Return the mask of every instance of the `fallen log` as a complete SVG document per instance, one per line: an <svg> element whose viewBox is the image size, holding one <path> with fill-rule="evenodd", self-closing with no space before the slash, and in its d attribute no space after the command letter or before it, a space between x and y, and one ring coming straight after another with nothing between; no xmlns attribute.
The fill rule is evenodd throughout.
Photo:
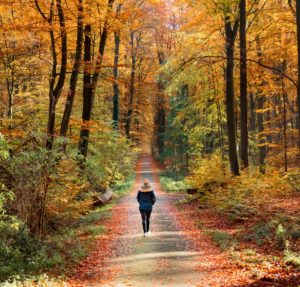
<svg viewBox="0 0 300 287"><path fill-rule="evenodd" d="M111 189L107 189L104 193L98 196L95 196L94 199L95 200L93 204L94 207L95 205L95 207L103 205L107 203L111 200L113 195L113 191Z"/></svg>

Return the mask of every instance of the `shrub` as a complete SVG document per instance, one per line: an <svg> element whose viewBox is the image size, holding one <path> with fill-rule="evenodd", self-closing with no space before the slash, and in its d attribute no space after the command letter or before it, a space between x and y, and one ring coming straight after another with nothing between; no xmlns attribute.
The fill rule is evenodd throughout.
<svg viewBox="0 0 300 287"><path fill-rule="evenodd" d="M49 232L60 228L69 224L81 214L85 212L91 203L90 197L88 193L88 183L81 174L77 164L76 157L71 155L63 155L57 149L50 152L43 147L37 145L29 149L28 145L3 163L10 174L13 174L13 180L11 188L14 194L15 199L8 207L9 212L15 214L26 223L31 232L39 236L43 236Z"/></svg>
<svg viewBox="0 0 300 287"><path fill-rule="evenodd" d="M253 240L259 245L261 245L267 242L272 240L272 236L274 231L274 227L272 223L268 222L260 222L251 227L251 232L245 236L246 239Z"/></svg>
<svg viewBox="0 0 300 287"><path fill-rule="evenodd" d="M285 262L286 262L290 264L295 266L300 267L300 255L294 252L287 250L285 252L285 258L284 256Z"/></svg>
<svg viewBox="0 0 300 287"><path fill-rule="evenodd" d="M186 191L189 187L187 183L186 185L186 182L182 180L178 181L176 181L172 178L164 176L160 176L160 181L162 185L164 190L167 192L177 192Z"/></svg>
<svg viewBox="0 0 300 287"><path fill-rule="evenodd" d="M67 153L63 153L59 148L55 148L51 151L45 149L45 135L35 134L30 134L24 137L22 142L16 142L14 148L9 151L9 146L0 133L0 282L7 280L22 280L26 277L48 271L54 267L58 270L62 270L71 264L77 262L85 256L94 236L105 232L104 226L93 224L100 219L109 216L110 204L88 213L94 193L113 185L118 195L124 194L132 184L133 179L125 180L131 174L135 159L136 151L132 149L126 139L114 133L107 132L103 134L101 139L91 149L84 169L78 165L77 147L73 149L70 143ZM85 232L91 235L83 239L78 237Z"/></svg>
<svg viewBox="0 0 300 287"><path fill-rule="evenodd" d="M278 224L277 228L276 229L276 240L278 247L283 249L287 248L287 240L286 238L287 232L285 228L282 224Z"/></svg>
<svg viewBox="0 0 300 287"><path fill-rule="evenodd" d="M227 250L235 245L235 242L231 234L225 232L215 231L212 234L212 238L215 243L223 250Z"/></svg>
<svg viewBox="0 0 300 287"><path fill-rule="evenodd" d="M300 192L300 172L295 172L293 173L288 173L287 178L290 185L295 191Z"/></svg>
<svg viewBox="0 0 300 287"><path fill-rule="evenodd" d="M47 219L47 223L48 227L52 227L57 230L66 226L71 226L79 217L90 209L92 202L92 194L91 185L81 174L81 170L78 166L76 160L69 157L63 157L57 164L50 177L50 180L47 191L47 196L45 204L45 215Z"/></svg>
<svg viewBox="0 0 300 287"><path fill-rule="evenodd" d="M102 133L101 137L94 145L90 145L90 153L85 164L84 174L94 189L100 191L105 191L108 187L125 180L125 178L132 174L137 152L137 150L132 149L128 140L116 133L112 132Z"/></svg>
<svg viewBox="0 0 300 287"><path fill-rule="evenodd" d="M219 154L214 154L204 157L198 158L194 161L193 172L188 178L188 184L191 186L196 187L203 190L211 190L217 187L221 186L225 184L227 180L227 176L223 161Z"/></svg>
<svg viewBox="0 0 300 287"><path fill-rule="evenodd" d="M48 256L47 249L43 246L41 242L30 235L27 228L23 223L12 217L10 217L5 220L2 219L0 227L0 282L2 282L17 275L22 277L28 274L33 274L38 270L51 267L58 262L54 262L61 259L57 258L49 258Z"/></svg>

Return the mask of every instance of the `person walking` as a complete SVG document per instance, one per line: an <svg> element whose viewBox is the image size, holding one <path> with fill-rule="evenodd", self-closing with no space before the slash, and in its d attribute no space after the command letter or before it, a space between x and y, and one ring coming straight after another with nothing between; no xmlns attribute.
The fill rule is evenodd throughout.
<svg viewBox="0 0 300 287"><path fill-rule="evenodd" d="M143 185L139 190L137 194L137 200L139 203L139 209L141 214L142 220L142 224L144 233L144 237L150 235L150 228L149 230L150 224L150 218L152 210L153 205L155 204L156 198L154 191L150 184L150 181L146 178Z"/></svg>

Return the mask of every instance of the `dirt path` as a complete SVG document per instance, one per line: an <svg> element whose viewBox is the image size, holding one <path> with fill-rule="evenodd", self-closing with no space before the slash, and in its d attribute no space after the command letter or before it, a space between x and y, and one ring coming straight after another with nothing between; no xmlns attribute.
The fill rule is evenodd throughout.
<svg viewBox="0 0 300 287"><path fill-rule="evenodd" d="M128 196L124 198L122 204L126 205L126 213L121 215L124 219L124 223L127 227L124 234L119 237L114 243L115 247L114 249L118 251L116 256L106 262L107 274L114 270L116 275L106 281L89 283L89 287L104 286L190 286L195 286L204 275L193 270L196 266L196 262L201 259L201 253L193 251L182 233L175 224L175 217L168 211L175 197L162 192L157 181L155 166L152 158L148 156L143 156L139 162L140 167L138 168L137 183L139 186L146 177L153 183L157 198L151 218L151 236L147 237L143 237L141 221L137 203L135 190ZM120 247L118 242L127 242Z"/></svg>
<svg viewBox="0 0 300 287"><path fill-rule="evenodd" d="M180 209L175 207L174 202L182 195L168 194L164 193L161 189L157 175L159 170L152 157L145 155L138 161L136 183L130 195L123 198L112 210L112 216L105 222L100 222L106 226L108 231L105 235L101 235L95 245L95 249L90 254L80 265L74 275L70 280L68 286L73 287L93 287L132 286L140 287L179 286L186 287L190 286L207 287L258 287L299 286L293 283L283 285L278 281L271 282L267 274L271 273L276 276L283 277L280 270L264 268L264 273L260 275L261 266L250 267L246 264L230 260L230 252L223 252L213 244L209 237L199 230L198 224L202 222L214 222L214 218L209 212L200 218L197 208L187 205L182 205ZM143 237L141 221L135 194L145 178L150 179L153 184L157 199L152 215L150 228L152 232L151 237ZM292 274L287 274L287 283L290 278L293 282L297 282L297 278Z"/></svg>

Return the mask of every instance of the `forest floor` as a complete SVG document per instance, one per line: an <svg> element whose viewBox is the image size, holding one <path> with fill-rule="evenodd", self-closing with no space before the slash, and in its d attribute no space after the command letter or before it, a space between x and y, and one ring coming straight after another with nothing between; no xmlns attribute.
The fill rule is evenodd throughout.
<svg viewBox="0 0 300 287"><path fill-rule="evenodd" d="M198 205L193 204L177 207L175 203L184 198L184 194L166 193L161 188L158 177L159 167L151 156L143 155L138 162L135 185L129 195L124 197L112 210L112 216L101 223L107 227L107 233L99 237L92 252L80 265L69 280L69 286L75 287L122 286L177 286L250 287L269 286L296 287L300 286L300 273L286 266L281 262L266 263L260 260L250 252L237 255L234 257L232 252L226 252L214 244L210 236L199 228L199 220L204 224L225 224L227 223L208 210L200 214ZM144 178L148 178L152 181L157 198L151 217L151 236L143 237L141 221L136 198L136 193Z"/></svg>

